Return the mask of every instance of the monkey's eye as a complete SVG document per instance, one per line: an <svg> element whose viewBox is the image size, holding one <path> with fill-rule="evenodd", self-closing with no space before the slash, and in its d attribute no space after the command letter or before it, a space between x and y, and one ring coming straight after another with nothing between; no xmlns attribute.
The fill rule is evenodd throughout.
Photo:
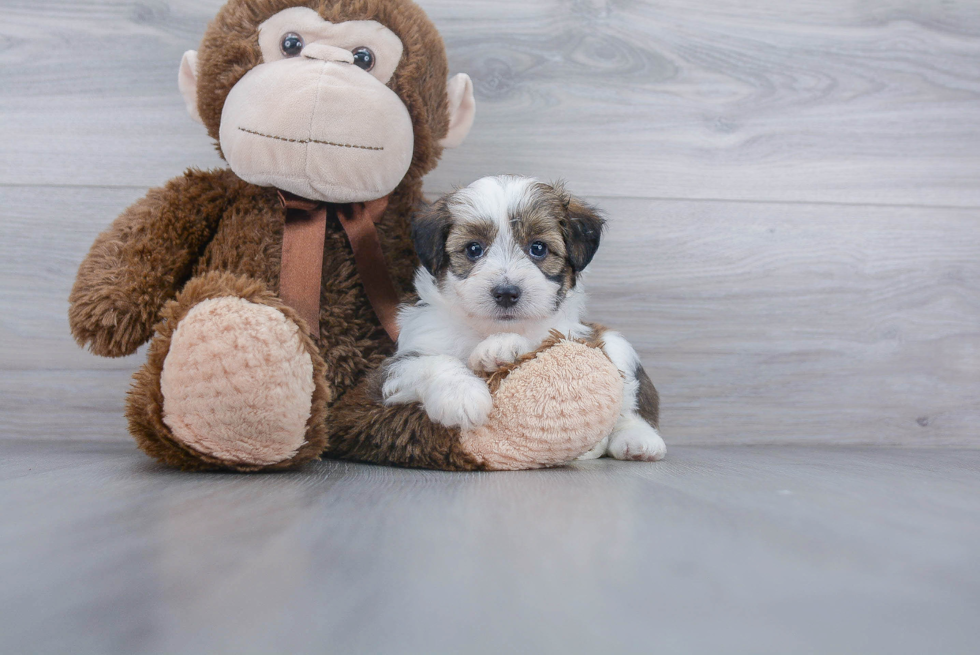
<svg viewBox="0 0 980 655"><path fill-rule="evenodd" d="M301 36L298 34L290 32L286 34L281 38L280 47L282 54L288 57L294 57L300 54L304 46L304 42Z"/></svg>
<svg viewBox="0 0 980 655"><path fill-rule="evenodd" d="M535 241L530 246L528 251L530 256L535 259L543 259L548 253L548 247L543 241Z"/></svg>
<svg viewBox="0 0 980 655"><path fill-rule="evenodd" d="M484 247L478 242L471 242L465 246L464 250L468 258L473 261L479 259L484 253Z"/></svg>
<svg viewBox="0 0 980 655"><path fill-rule="evenodd" d="M354 49L352 52L354 57L354 65L366 71L370 71L375 67L376 60L374 53L368 48L363 46Z"/></svg>

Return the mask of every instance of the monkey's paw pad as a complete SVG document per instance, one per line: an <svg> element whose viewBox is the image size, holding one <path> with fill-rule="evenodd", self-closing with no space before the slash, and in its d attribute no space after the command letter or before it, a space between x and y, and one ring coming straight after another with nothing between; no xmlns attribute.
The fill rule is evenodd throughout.
<svg viewBox="0 0 980 655"><path fill-rule="evenodd" d="M620 412L623 394L623 378L609 359L598 348L564 340L539 352L533 359L523 362L502 381L494 394L494 408L486 424L461 434L462 447L481 460L490 469L509 470L557 466L571 461L589 451L612 431Z"/></svg>
<svg viewBox="0 0 980 655"><path fill-rule="evenodd" d="M258 465L274 464L292 457L303 444L311 409L314 388L312 359L299 338L299 327L276 309L235 297L222 297L203 301L190 310L177 326L164 364L160 382L163 395L163 420L177 440L196 451L235 463Z"/></svg>

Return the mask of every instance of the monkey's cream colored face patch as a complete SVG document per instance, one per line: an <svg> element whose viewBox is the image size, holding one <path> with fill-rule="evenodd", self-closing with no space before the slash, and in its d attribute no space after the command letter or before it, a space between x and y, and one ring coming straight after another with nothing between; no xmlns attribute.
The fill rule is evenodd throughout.
<svg viewBox="0 0 980 655"><path fill-rule="evenodd" d="M359 48L365 47L371 50L375 57L375 62L369 73L383 83L387 83L399 64L403 51L403 43L393 32L377 21L350 21L336 24L324 20L312 9L304 7L295 7L281 11L268 19L259 27L259 45L266 63L288 58L281 49L281 40L288 34L298 34L305 45L317 43L329 45L352 53Z"/></svg>
<svg viewBox="0 0 980 655"><path fill-rule="evenodd" d="M277 187L306 198L331 202L358 202L379 198L391 193L410 168L414 147L414 130L408 110L396 93L386 86L397 67L404 47L395 34L376 21L352 21L333 25L308 8L290 8L275 15L260 26L259 40L264 62L250 70L232 89L224 104L219 135L222 152L235 174L252 184ZM367 48L374 64L369 70L355 63Z"/></svg>

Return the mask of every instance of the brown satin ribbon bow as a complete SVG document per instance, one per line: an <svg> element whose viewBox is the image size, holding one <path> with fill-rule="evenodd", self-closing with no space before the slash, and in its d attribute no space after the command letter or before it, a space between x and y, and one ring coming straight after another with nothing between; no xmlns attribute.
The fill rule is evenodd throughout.
<svg viewBox="0 0 980 655"><path fill-rule="evenodd" d="M303 318L314 338L319 338L320 292L326 224L330 213L338 219L347 236L352 248L358 273L372 307L383 327L393 341L397 341L398 333L396 318L399 299L388 270L376 228L388 204L389 196L367 202L342 205L308 200L280 190L279 198L286 211L283 239L280 281L280 297Z"/></svg>

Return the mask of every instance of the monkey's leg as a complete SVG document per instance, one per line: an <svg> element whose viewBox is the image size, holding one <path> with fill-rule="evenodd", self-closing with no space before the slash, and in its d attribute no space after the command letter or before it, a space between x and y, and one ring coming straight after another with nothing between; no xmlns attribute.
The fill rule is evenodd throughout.
<svg viewBox="0 0 980 655"><path fill-rule="evenodd" d="M174 301L166 305L143 367L137 372L127 402L128 427L143 451L164 463L186 469L228 469L246 471L289 468L318 457L325 445L325 416L331 393L325 382L325 366L312 340L301 326L299 317L261 282L225 273L210 273L190 281Z"/></svg>
<svg viewBox="0 0 980 655"><path fill-rule="evenodd" d="M486 424L465 432L433 423L419 403L384 406L380 397L380 375L370 378L341 398L331 409L325 456L404 466L452 470L508 470L540 468L565 464L584 454L610 434L620 413L623 396L623 379L614 365L596 345L553 339L539 350L529 354L499 383L490 382L495 406Z"/></svg>

